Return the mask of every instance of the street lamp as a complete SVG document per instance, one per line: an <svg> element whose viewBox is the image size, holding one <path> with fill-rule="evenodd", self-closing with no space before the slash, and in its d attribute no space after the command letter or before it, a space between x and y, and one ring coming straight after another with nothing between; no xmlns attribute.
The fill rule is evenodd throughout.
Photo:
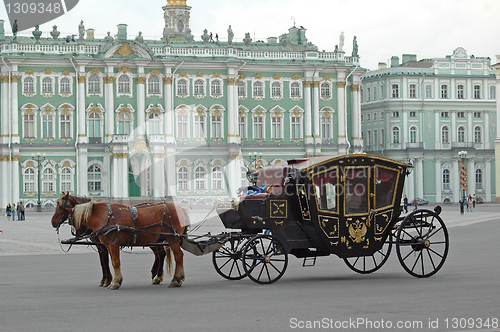
<svg viewBox="0 0 500 332"><path fill-rule="evenodd" d="M467 151L463 150L459 152L458 153L458 154L461 160L460 161L460 187L463 191L463 198L465 198L467 189L467 167L464 162L467 156Z"/></svg>
<svg viewBox="0 0 500 332"><path fill-rule="evenodd" d="M248 153L248 156L250 160L250 163L247 172L247 179L255 186L257 183L257 172L255 171L258 167L258 162L262 160L262 153L252 152L254 153ZM252 164L256 164L253 170L250 169L250 168Z"/></svg>
<svg viewBox="0 0 500 332"><path fill-rule="evenodd" d="M43 154L37 153L32 153L32 158L37 161L37 165L38 175L37 179L38 183L38 188L37 192L38 192L37 212L42 212L41 201L40 197L41 191L40 169L40 162L46 159L46 155L44 152Z"/></svg>

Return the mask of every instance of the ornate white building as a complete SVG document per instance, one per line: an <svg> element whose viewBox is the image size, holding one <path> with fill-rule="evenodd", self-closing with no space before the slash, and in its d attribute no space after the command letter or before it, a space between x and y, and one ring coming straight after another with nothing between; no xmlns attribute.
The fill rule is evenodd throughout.
<svg viewBox="0 0 500 332"><path fill-rule="evenodd" d="M349 56L341 47L332 52L320 52L306 37L306 29L293 27L284 35L253 42L248 32L243 40L235 40L231 26L221 42L211 42L206 29L200 40L195 40L190 29L190 9L185 0L168 0L164 10L165 26L162 40L145 40L140 33L130 38L125 24L119 24L117 34L94 40L94 30L85 31L81 22L78 38L60 38L55 26L50 38L40 38L39 31L31 37L5 35L2 20L0 30L1 83L0 96L0 204L22 201L29 206L37 203L39 194L43 205L52 205L62 190L129 203L135 197L159 199L169 195L181 202L210 202L235 196L237 187L246 184L245 172L249 162L248 153L263 153L257 163L265 165L292 158L317 155L335 155L362 150L359 96L361 77L366 71L359 67L356 42Z"/></svg>
<svg viewBox="0 0 500 332"><path fill-rule="evenodd" d="M363 79L362 100L362 123L365 151L412 163L415 167L405 186L405 192L410 199L416 196L427 199L431 202L457 202L464 193L460 186L460 169L463 162L467 176L467 187L466 194L476 194L487 202L494 201L498 191L495 187L495 140L498 126L497 107L497 82L489 58L481 58L467 55L466 49L458 48L448 57L417 60L416 55L404 54L401 64L398 57L393 57L389 68L381 62L379 70L369 72ZM461 151L467 151L465 159L458 156Z"/></svg>

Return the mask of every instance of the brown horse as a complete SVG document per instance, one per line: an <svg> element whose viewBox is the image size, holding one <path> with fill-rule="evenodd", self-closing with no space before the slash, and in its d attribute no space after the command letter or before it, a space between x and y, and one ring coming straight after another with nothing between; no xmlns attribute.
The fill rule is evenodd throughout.
<svg viewBox="0 0 500 332"><path fill-rule="evenodd" d="M113 279L108 287L110 289L117 289L121 286L122 280L119 252L122 246L146 246L152 243L167 241L173 253L176 264L174 276L169 287L180 287L185 279L183 265L183 254L180 248L180 234L184 234L189 221L188 215L183 209L171 204L163 204L141 207L137 209L135 218L128 207L120 204L97 203L89 202L80 205L69 193L62 195L57 201L57 208L51 222L54 227L59 227L66 219L70 219L78 234L83 234L88 228L110 254L115 274ZM166 252L155 252L152 246L156 259L152 271L153 283L158 284L163 278L163 258ZM167 254L167 271L171 266L170 254ZM103 266L103 275L105 274Z"/></svg>

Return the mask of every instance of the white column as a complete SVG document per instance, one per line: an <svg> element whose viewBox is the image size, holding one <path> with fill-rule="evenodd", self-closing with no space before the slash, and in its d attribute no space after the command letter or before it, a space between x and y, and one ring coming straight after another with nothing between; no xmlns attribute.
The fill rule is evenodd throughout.
<svg viewBox="0 0 500 332"><path fill-rule="evenodd" d="M78 143L88 143L88 138L86 137L85 130L86 128L85 123L85 84L86 76L78 75L78 92L77 111L76 111L78 119Z"/></svg>
<svg viewBox="0 0 500 332"><path fill-rule="evenodd" d="M415 171L416 173L415 164L414 167L411 173L407 176L406 183L406 195L408 196L409 200L409 201L413 201L413 199L416 195L415 194L414 181L415 183Z"/></svg>
<svg viewBox="0 0 500 332"><path fill-rule="evenodd" d="M319 87L320 82L319 81L315 81L313 85L313 107L312 111L313 117L314 139L315 137L318 141L321 137L320 132L320 125L319 102L320 98Z"/></svg>
<svg viewBox="0 0 500 332"><path fill-rule="evenodd" d="M77 178L77 186L76 191L79 195L88 196L87 163L87 157L88 153L86 148L78 147L78 160L76 161L78 165L77 169L79 174L76 174Z"/></svg>
<svg viewBox="0 0 500 332"><path fill-rule="evenodd" d="M491 164L492 158L485 158L485 172L483 182L485 189L486 193L485 202L491 202L492 200L491 196L492 192L492 186L494 185L491 180L492 175L491 172Z"/></svg>
<svg viewBox="0 0 500 332"><path fill-rule="evenodd" d="M164 77L164 90L165 102L164 100L165 108L165 112L164 119L166 142L169 143L175 143L174 135L175 117L174 118L173 103L174 105L173 98L172 83L173 77Z"/></svg>
<svg viewBox="0 0 500 332"><path fill-rule="evenodd" d="M114 76L108 76L104 78L105 86L105 116L105 138L104 142L108 143L112 141L112 138L114 134L115 117L114 102L114 95L113 82L115 78Z"/></svg>
<svg viewBox="0 0 500 332"><path fill-rule="evenodd" d="M436 111L435 114L435 124L436 122L435 131L435 148L436 150L441 149L441 130L440 119L440 115L439 111ZM422 136L422 141L424 141L424 139Z"/></svg>
<svg viewBox="0 0 500 332"><path fill-rule="evenodd" d="M305 112L304 123L305 143L307 144L311 144L313 143L312 136L312 118L311 95L311 88L312 82L310 81L305 81L304 84L304 94Z"/></svg>
<svg viewBox="0 0 500 332"><path fill-rule="evenodd" d="M241 153L238 155L228 155L228 163L226 167L227 171L228 190L229 190L228 194L230 199L237 197L237 190L241 185L241 179L240 163Z"/></svg>
<svg viewBox="0 0 500 332"><path fill-rule="evenodd" d="M136 138L145 138L145 82L146 78L142 76L138 76L137 79L137 119Z"/></svg>
<svg viewBox="0 0 500 332"><path fill-rule="evenodd" d="M456 117L456 113L457 112L453 111L451 113L451 119L452 117L450 132L451 130L451 138L450 142L457 142L457 132Z"/></svg>
<svg viewBox="0 0 500 332"><path fill-rule="evenodd" d="M19 75L12 75L11 92L11 102L12 120L11 118L12 124L12 143L20 143L19 128L19 120L18 97L18 83ZM17 182L15 187L18 187Z"/></svg>
<svg viewBox="0 0 500 332"><path fill-rule="evenodd" d="M158 152L153 154L152 175L152 184L151 182L152 187L153 197L158 198L165 197L165 165L164 160L165 154Z"/></svg>
<svg viewBox="0 0 500 332"><path fill-rule="evenodd" d="M353 138L352 146L357 147L354 152L359 154L362 150L362 145L360 120L361 109L359 101L360 97L359 88L360 90L360 84L352 84L351 87L351 103L352 125L352 140ZM385 138L380 138L381 140Z"/></svg>
<svg viewBox="0 0 500 332"><path fill-rule="evenodd" d="M338 107L338 144L346 144L346 140L345 107L345 95L346 81L338 81L337 84Z"/></svg>
<svg viewBox="0 0 500 332"><path fill-rule="evenodd" d="M475 157L472 157L468 158L467 183L468 192L467 194L473 195L475 192L476 185L475 184L475 162L476 158Z"/></svg>
<svg viewBox="0 0 500 332"><path fill-rule="evenodd" d="M435 159L435 171L436 195L436 203L438 203L442 202L442 194L441 196L442 190L442 170L441 168L442 158L438 157L436 158Z"/></svg>
<svg viewBox="0 0 500 332"><path fill-rule="evenodd" d="M0 77L1 85L1 122L0 133L1 141L8 144L9 128L10 123L9 118L9 78L8 74ZM2 73L5 74L7 73Z"/></svg>
<svg viewBox="0 0 500 332"><path fill-rule="evenodd" d="M483 146L485 150L491 148L490 139L489 134L490 136L489 130L491 123L490 125L489 118L489 111L485 111L484 114L484 129Z"/></svg>
<svg viewBox="0 0 500 332"><path fill-rule="evenodd" d="M176 160L175 155L176 149L173 147L167 147L166 150L166 173L167 191L167 195L170 196L176 196L176 166L175 164Z"/></svg>
<svg viewBox="0 0 500 332"><path fill-rule="evenodd" d="M237 106L235 109L235 79L231 77L226 80L227 84L227 94L228 100L227 107L228 105L227 113L228 133L228 143L236 143L236 144L240 143L239 137L237 137L237 130L238 126L237 122L238 116L238 111Z"/></svg>
<svg viewBox="0 0 500 332"><path fill-rule="evenodd" d="M472 118L473 113L472 111L468 111L467 113L468 119L468 129L467 131L468 133L467 137L466 142L474 142L474 129L473 116Z"/></svg>
<svg viewBox="0 0 500 332"><path fill-rule="evenodd" d="M423 181L423 157L422 157L415 159L416 182L416 193L417 197L422 198L424 198Z"/></svg>
<svg viewBox="0 0 500 332"><path fill-rule="evenodd" d="M401 148L404 149L407 147L407 143L409 142L408 137L408 124L409 126L408 119L408 111L404 109L402 112L402 117L403 119L401 125L402 126L401 131L402 135L401 144Z"/></svg>
<svg viewBox="0 0 500 332"><path fill-rule="evenodd" d="M460 188L460 170L459 168L460 158L454 157L450 160L452 160L453 166L453 171L451 175L451 179L450 180L453 185L453 202L456 203L461 199Z"/></svg>
<svg viewBox="0 0 500 332"><path fill-rule="evenodd" d="M111 191L110 196L113 197L119 197L120 189L120 183L118 175L119 173L119 160L117 154L113 153L112 163L111 176Z"/></svg>

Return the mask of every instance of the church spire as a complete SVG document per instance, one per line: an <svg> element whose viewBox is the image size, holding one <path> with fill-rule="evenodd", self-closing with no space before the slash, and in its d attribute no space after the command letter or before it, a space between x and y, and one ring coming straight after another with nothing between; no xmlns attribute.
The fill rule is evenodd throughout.
<svg viewBox="0 0 500 332"><path fill-rule="evenodd" d="M167 7L172 6L187 6L186 1L188 0L167 0Z"/></svg>

